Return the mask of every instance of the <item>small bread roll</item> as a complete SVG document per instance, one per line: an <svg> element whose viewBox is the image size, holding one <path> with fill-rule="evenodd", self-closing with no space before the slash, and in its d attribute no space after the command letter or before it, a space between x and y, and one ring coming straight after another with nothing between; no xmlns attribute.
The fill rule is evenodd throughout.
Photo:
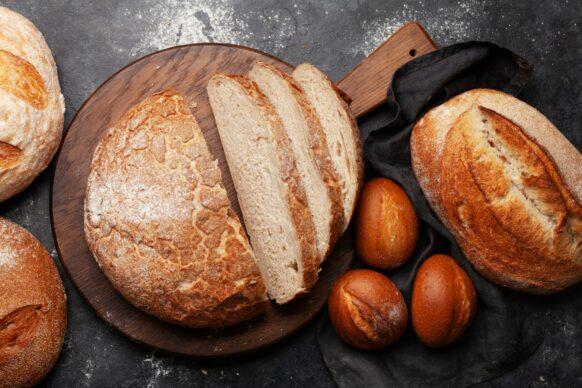
<svg viewBox="0 0 582 388"><path fill-rule="evenodd" d="M417 217L411 201L402 188L390 179L384 178L376 178L365 184L360 198L357 216L356 245L358 255L365 263L373 267L386 270L393 269L403 264L412 254L417 243L419 230Z"/></svg>
<svg viewBox="0 0 582 388"><path fill-rule="evenodd" d="M336 282L331 292L328 303L330 317L337 333L345 342L356 348L367 350L380 349L398 340L405 331L408 320L408 311L402 295L392 281L378 272L362 269L347 272Z"/></svg>
<svg viewBox="0 0 582 388"><path fill-rule="evenodd" d="M441 347L452 343L459 339L470 324L475 314L477 303L476 291L470 278L451 256L437 254L430 257L423 263L418 271L414 282L411 306L412 322L415 332L423 344L432 347Z"/></svg>
<svg viewBox="0 0 582 388"><path fill-rule="evenodd" d="M62 347L66 326L66 298L60 277L51 257L38 241L27 231L6 219L0 218L0 387L30 386L39 382L52 367L57 359Z"/></svg>
<svg viewBox="0 0 582 388"><path fill-rule="evenodd" d="M45 41L41 32L25 17L4 7L0 7L0 24L1 28L0 39L0 202L5 200L25 189L47 166L54 155L59 145L63 128L64 100L60 90L56 65L50 50Z"/></svg>

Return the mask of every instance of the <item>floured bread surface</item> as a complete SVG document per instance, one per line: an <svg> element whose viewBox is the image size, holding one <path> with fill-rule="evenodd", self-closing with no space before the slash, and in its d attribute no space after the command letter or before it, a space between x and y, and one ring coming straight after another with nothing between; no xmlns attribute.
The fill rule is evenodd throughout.
<svg viewBox="0 0 582 388"><path fill-rule="evenodd" d="M514 98L495 91L482 90L465 93L431 111L415 126L411 140L412 158L415 175L433 208L454 235L469 260L482 275L499 284L516 290L534 293L548 293L555 292L582 281L582 206L579 200L582 164L582 156L539 112Z"/></svg>
<svg viewBox="0 0 582 388"><path fill-rule="evenodd" d="M199 127L178 93L167 91L149 97L125 114L117 124L106 132L95 150L88 182L85 206L85 231L88 243L97 261L114 286L135 306L164 320L192 327L217 327L230 325L254 316L264 310L266 303L263 281L241 224L232 210L216 162L212 159Z"/></svg>
<svg viewBox="0 0 582 388"><path fill-rule="evenodd" d="M4 201L27 187L40 172L46 168L59 146L63 127L64 99L61 93L58 78L56 64L41 32L27 19L21 15L4 7L0 8L0 201Z"/></svg>
<svg viewBox="0 0 582 388"><path fill-rule="evenodd" d="M213 76L208 85L209 98L247 229L253 249L265 280L269 296L279 303L285 303L312 286L317 279L319 261L315 238L315 229L307 203L305 191L299 175L290 142L275 111L254 83L244 76L219 75Z"/></svg>
<svg viewBox="0 0 582 388"><path fill-rule="evenodd" d="M0 387L11 387L32 386L41 381L58 359L63 343L67 323L66 298L63 285L56 267L50 255L36 238L23 228L3 218L0 218Z"/></svg>
<svg viewBox="0 0 582 388"><path fill-rule="evenodd" d="M337 240L343 230L344 222L344 215L342 197L338 176L332 164L326 139L323 129L315 112L309 103L303 91L290 76L270 65L259 61L253 67L249 76L266 96L279 116L290 141L297 163L297 167L306 192L308 206L313 216L318 250L320 257L320 262L324 260L330 248Z"/></svg>
<svg viewBox="0 0 582 388"><path fill-rule="evenodd" d="M344 222L343 231L348 225L356 206L358 194L363 182L363 161L358 127L347 103L341 96L339 90L327 76L311 64L302 64L295 69L292 75L295 81L301 86L310 104L314 109L322 127L331 159L339 180L343 200Z"/></svg>

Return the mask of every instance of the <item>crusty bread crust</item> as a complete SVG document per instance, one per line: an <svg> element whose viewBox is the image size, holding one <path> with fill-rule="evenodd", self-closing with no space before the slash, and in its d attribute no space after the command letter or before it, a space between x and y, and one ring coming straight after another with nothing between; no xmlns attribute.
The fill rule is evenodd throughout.
<svg viewBox="0 0 582 388"><path fill-rule="evenodd" d="M45 169L54 155L60 142L63 127L64 99L61 95L56 66L52 54L41 33L30 21L21 15L4 7L0 7L0 25L2 29L0 36L0 118L0 193L0 201L4 201L26 188L41 171Z"/></svg>
<svg viewBox="0 0 582 388"><path fill-rule="evenodd" d="M331 216L329 225L330 235L325 251L320 253L320 262L323 262L343 232L344 218L343 205L341 189L338 182L339 178L332 164L331 158L325 134L318 117L308 100L302 88L297 84L293 78L286 73L262 61L258 61L255 66L262 66L275 73L288 84L289 88L292 92L295 99L309 128L309 136L310 154L316 165L323 181L327 189L330 202L330 207L329 211Z"/></svg>
<svg viewBox="0 0 582 388"><path fill-rule="evenodd" d="M328 86L334 92L337 99L337 103L340 109L340 112L350 124L355 153L355 161L357 174L356 183L357 187L353 202L350 204L348 209L344 209L344 224L342 230L343 233L348 227L358 202L358 197L364 182L364 165L360 135L356 119L353 114L349 106L349 101L347 101L345 95L326 74L322 72L314 66L305 62L296 68L303 67L315 72L320 76L324 84Z"/></svg>
<svg viewBox="0 0 582 388"><path fill-rule="evenodd" d="M21 227L0 217L0 387L31 386L41 381L55 363L61 350L67 323L66 312L66 295L56 267L51 257L38 240Z"/></svg>
<svg viewBox="0 0 582 388"><path fill-rule="evenodd" d="M432 109L419 120L413 129L410 142L412 165L414 173L425 195L435 212L447 226L436 196L439 191L440 183L440 168L446 137L455 120L464 112L472 106L477 105L493 110L516 124L530 137L550 154L564 180L578 201L582 201L582 156L576 149L543 114L534 108L512 96L499 91L487 89L475 89L456 96L445 103Z"/></svg>
<svg viewBox="0 0 582 388"><path fill-rule="evenodd" d="M411 139L412 164L419 183L434 210L455 237L469 260L485 277L499 284L516 290L533 293L551 293L582 281L582 208L580 204L582 156L540 112L513 97L492 90L475 90L463 94L432 110L423 117L414 128Z"/></svg>
<svg viewBox="0 0 582 388"><path fill-rule="evenodd" d="M259 314L266 306L264 283L241 225L231 208L218 167L209 152L199 127L180 95L172 91L165 91L149 97L126 113L117 124L106 132L95 150L88 182L85 206L85 231L88 244L98 263L117 290L135 306L163 320L191 327L219 327L231 325Z"/></svg>
<svg viewBox="0 0 582 388"><path fill-rule="evenodd" d="M297 169L295 158L290 141L277 114L267 98L253 81L244 76L218 74L213 77L224 77L235 81L240 84L260 109L267 112L266 116L271 118L273 133L282 180L287 184L286 196L301 251L303 285L303 289L299 290L295 297L308 290L317 282L319 267L319 258L315 238L315 229L310 211L307 204L306 194ZM292 299L277 302L285 303Z"/></svg>

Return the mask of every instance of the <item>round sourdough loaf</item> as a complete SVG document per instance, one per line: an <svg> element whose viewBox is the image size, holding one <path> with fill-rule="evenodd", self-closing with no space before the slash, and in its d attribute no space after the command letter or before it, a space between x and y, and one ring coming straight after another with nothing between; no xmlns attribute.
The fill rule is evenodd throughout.
<svg viewBox="0 0 582 388"><path fill-rule="evenodd" d="M464 93L429 111L414 127L411 138L411 155L414 172L425 195L438 216L452 232L467 257L479 272L496 283L520 291L535 293L549 293L561 290L582 280L582 155L539 111L512 96L493 90L478 89Z"/></svg>
<svg viewBox="0 0 582 388"><path fill-rule="evenodd" d="M0 218L0 387L30 386L39 382L52 367L58 358L63 342L66 326L66 298L60 277L51 257L38 241L27 231L6 219Z"/></svg>
<svg viewBox="0 0 582 388"><path fill-rule="evenodd" d="M263 281L242 226L231 208L217 163L212 158L201 131L180 95L170 90L150 96L126 113L119 122L105 133L95 150L88 182L85 205L85 231L88 244L98 263L117 290L135 306L163 320L191 327L220 327L234 324L257 315L265 309L267 301Z"/></svg>
<svg viewBox="0 0 582 388"><path fill-rule="evenodd" d="M5 200L25 189L41 171L45 169L55 153L60 142L63 126L64 100L60 90L56 66L50 50L40 32L31 22L19 14L0 6L0 190L0 202Z"/></svg>

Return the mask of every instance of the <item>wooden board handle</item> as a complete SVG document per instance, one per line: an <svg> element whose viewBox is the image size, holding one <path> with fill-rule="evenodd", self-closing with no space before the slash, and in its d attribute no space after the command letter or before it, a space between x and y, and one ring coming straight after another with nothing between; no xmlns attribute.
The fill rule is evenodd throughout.
<svg viewBox="0 0 582 388"><path fill-rule="evenodd" d="M350 106L356 117L361 117L386 101L387 90L395 71L404 64L415 57L434 51L437 47L428 34L420 24L415 22L411 22L406 24L391 36L365 59L341 79L338 84L341 90L347 94L352 100Z"/></svg>

